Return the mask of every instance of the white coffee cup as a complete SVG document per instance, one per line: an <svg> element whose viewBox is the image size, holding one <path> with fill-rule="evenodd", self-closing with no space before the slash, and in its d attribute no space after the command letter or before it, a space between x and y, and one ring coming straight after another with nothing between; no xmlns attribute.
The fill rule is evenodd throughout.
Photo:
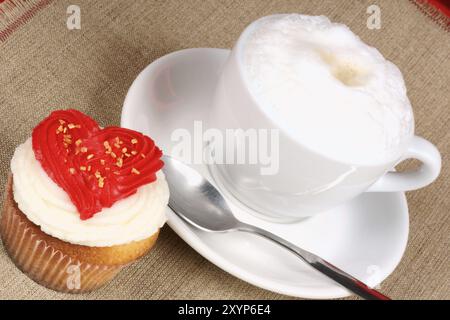
<svg viewBox="0 0 450 320"><path fill-rule="evenodd" d="M279 132L279 171L272 175L261 174L264 164L212 164L210 168L216 180L239 201L267 219L279 222L295 221L324 211L347 201L365 192L389 192L414 190L426 186L436 179L439 174L441 166L441 157L435 146L421 137L413 136L398 151L398 157L385 163L374 165L359 165L337 161L318 152L311 150L274 121L275 116L257 102L251 94L244 72L242 58L243 45L247 36L256 23L252 23L244 30L234 47L222 71L216 90L208 126L219 130L225 134L225 130L274 129ZM423 164L414 172L396 172L392 169L400 162L408 158L418 159ZM225 149L225 153L236 151Z"/></svg>

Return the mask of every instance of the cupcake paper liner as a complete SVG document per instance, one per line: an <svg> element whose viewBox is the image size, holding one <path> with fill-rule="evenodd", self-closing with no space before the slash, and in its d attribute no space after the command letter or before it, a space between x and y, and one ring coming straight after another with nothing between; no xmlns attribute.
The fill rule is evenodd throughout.
<svg viewBox="0 0 450 320"><path fill-rule="evenodd" d="M18 268L36 282L46 287L57 291L64 292L78 293L92 291L102 286L114 277L125 265L116 265L112 266L104 265L98 265L82 262L69 256L61 251L51 246L37 234L33 232L33 228L28 224L32 223L23 219L17 211L17 208L6 203L3 211L1 223L1 230L3 242L7 252Z"/></svg>

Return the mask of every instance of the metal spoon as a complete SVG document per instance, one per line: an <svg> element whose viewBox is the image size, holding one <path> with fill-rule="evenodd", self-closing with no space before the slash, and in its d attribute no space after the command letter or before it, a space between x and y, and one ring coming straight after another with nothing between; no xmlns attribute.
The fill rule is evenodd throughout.
<svg viewBox="0 0 450 320"><path fill-rule="evenodd" d="M390 298L371 288L335 266L314 254L302 249L287 241L267 231L251 225L240 222L235 218L225 200L216 188L200 174L196 170L185 164L168 156L164 156L163 159L165 165L163 170L166 176L171 192L169 202L169 207L182 219L192 225L202 230L212 232L221 232L242 231L257 234L278 244L296 255L312 267L357 295L365 299L378 300L390 300Z"/></svg>

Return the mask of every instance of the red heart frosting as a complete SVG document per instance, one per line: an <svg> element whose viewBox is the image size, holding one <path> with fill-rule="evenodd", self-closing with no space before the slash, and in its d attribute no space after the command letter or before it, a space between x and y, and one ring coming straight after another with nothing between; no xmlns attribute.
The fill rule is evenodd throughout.
<svg viewBox="0 0 450 320"><path fill-rule="evenodd" d="M103 129L90 117L76 110L60 110L52 113L33 130L32 137L32 143L35 156L51 179L64 189L79 212L82 220L88 219L104 208L111 207L114 203L135 193L140 186L156 181L156 172L164 166L161 159L162 153L152 139L138 132L128 129L117 127L108 127Z"/></svg>

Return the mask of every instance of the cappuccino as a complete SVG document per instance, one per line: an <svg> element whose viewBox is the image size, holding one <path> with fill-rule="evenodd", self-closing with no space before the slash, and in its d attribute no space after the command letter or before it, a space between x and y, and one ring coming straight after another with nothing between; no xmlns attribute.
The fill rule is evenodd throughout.
<svg viewBox="0 0 450 320"><path fill-rule="evenodd" d="M401 72L394 64L386 60L378 50L366 44L345 25L331 22L325 16L308 16L296 14L271 16L258 20L244 42L241 60L245 79L252 95L264 112L292 137L314 152L338 161L360 165L378 165L398 159L413 135L414 122L412 111Z"/></svg>

